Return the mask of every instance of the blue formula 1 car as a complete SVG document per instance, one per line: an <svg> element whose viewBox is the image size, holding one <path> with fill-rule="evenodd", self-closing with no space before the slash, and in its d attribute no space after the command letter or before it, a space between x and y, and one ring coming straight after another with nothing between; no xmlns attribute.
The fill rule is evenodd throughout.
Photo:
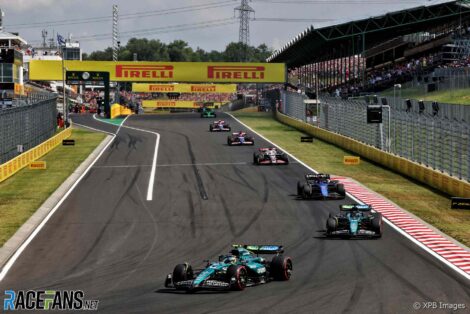
<svg viewBox="0 0 470 314"><path fill-rule="evenodd" d="M297 195L305 199L345 199L346 192L343 184L336 180L330 180L330 174L306 174L305 176L306 182L298 181L297 186Z"/></svg>
<svg viewBox="0 0 470 314"><path fill-rule="evenodd" d="M219 262L213 262L208 261L205 269L193 270L189 263L181 264L176 265L172 274L168 274L165 283L165 288L174 288L178 290L185 290L191 292L204 289L213 290L236 290L240 291L247 287L262 284L274 280L285 281L290 279L292 271L292 262L290 258L282 255L284 247L275 245L234 245L229 254L219 256ZM269 261L258 255L273 254L276 255Z"/></svg>
<svg viewBox="0 0 470 314"><path fill-rule="evenodd" d="M372 212L372 207L369 205L340 205L340 213L336 215L330 215L326 223L327 230L326 235L330 237L336 236L341 237L341 236L350 237L374 237L379 238L382 236L383 228L383 222L382 215L376 212Z"/></svg>
<svg viewBox="0 0 470 314"><path fill-rule="evenodd" d="M254 145L254 137L249 135L246 133L242 131L238 132L232 133L232 135L227 137L227 145L229 146L242 145Z"/></svg>

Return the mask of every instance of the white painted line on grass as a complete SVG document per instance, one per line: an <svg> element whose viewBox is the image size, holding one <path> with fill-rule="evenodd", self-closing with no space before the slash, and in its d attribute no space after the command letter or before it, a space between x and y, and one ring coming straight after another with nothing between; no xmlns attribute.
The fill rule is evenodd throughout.
<svg viewBox="0 0 470 314"><path fill-rule="evenodd" d="M411 241L412 242L449 267L468 280L470 280L470 275L465 272L432 250L403 230L383 217L383 219L388 225ZM315 170L281 147L265 137L229 113L225 113L236 121L266 141L278 148L282 150L306 168L315 173L319 172ZM364 204L362 201L355 197L351 194L347 192L347 196L359 204Z"/></svg>
<svg viewBox="0 0 470 314"><path fill-rule="evenodd" d="M113 133L102 130L91 127L77 123L72 121L73 122L72 126L75 125L77 125L84 128L90 129L94 131L105 133L110 135L115 136L115 133Z"/></svg>

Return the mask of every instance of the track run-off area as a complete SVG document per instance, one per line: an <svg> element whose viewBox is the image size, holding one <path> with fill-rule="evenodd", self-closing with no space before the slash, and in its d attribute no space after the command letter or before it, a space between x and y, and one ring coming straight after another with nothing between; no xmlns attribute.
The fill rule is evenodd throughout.
<svg viewBox="0 0 470 314"><path fill-rule="evenodd" d="M1 290L83 290L86 299L99 300L99 313L240 313L415 313L415 302L438 302L470 306L470 283L466 278L443 263L388 225L381 239L373 240L328 239L324 236L325 222L329 213L337 213L339 204L354 203L351 199L339 201L303 201L296 197L296 182L311 170L294 160L287 166L253 166L252 159L255 148L272 145L255 134L255 147L231 147L226 144L227 133L209 133L210 119L201 119L197 113L131 116L119 127L98 121L91 116L73 116L74 123L116 134L114 140L11 266L0 284ZM293 276L288 282L272 282L238 292L201 292L190 294L163 288L164 279L175 265L187 261L197 268L203 266L206 259L216 260L218 255L227 253L232 244L281 244L293 262ZM221 114L222 118L230 123L234 131L247 129L228 115ZM440 309L444 313L452 311Z"/></svg>

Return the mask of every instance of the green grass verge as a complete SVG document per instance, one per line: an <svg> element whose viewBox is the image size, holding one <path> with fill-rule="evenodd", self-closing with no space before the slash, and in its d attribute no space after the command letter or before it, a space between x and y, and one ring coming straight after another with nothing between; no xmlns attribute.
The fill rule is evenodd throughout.
<svg viewBox="0 0 470 314"><path fill-rule="evenodd" d="M458 210L451 210L449 196L370 162L362 160L360 166L343 166L343 157L352 153L317 139L312 143L300 143L300 137L304 134L291 127L283 124L273 119L272 114L258 113L234 112L236 117L261 134L282 147L316 170L321 172L350 177L358 181L372 190L377 192L436 227L442 231L466 245L470 247L470 211Z"/></svg>
<svg viewBox="0 0 470 314"><path fill-rule="evenodd" d="M40 159L46 161L47 165L47 170L29 170L27 167L0 184L0 248L16 231L67 178L92 152L104 138L105 134L74 129L70 139L75 139L75 146L59 146Z"/></svg>
<svg viewBox="0 0 470 314"><path fill-rule="evenodd" d="M405 98L429 101L436 101L441 103L454 104L470 105L470 89L460 89L444 91L439 91L428 93L424 93L424 86L418 86L420 87L415 87L403 89L401 94L402 98ZM382 96L389 96L393 97L393 89L381 93ZM398 97L398 91L397 94Z"/></svg>

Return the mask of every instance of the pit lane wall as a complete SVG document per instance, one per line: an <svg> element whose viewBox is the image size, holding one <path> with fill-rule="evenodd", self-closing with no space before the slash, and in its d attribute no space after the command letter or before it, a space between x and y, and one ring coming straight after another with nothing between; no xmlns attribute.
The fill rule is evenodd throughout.
<svg viewBox="0 0 470 314"><path fill-rule="evenodd" d="M61 144L63 139L70 137L72 133L71 126L51 138L36 146L16 157L5 163L0 165L0 182L4 181L34 161L45 155L57 146Z"/></svg>
<svg viewBox="0 0 470 314"><path fill-rule="evenodd" d="M278 112L276 112L276 119L282 123L286 124L315 137L350 151L366 159L370 160L388 168L396 172L412 178L452 196L465 197L470 197L470 183L464 181L407 159L382 151L374 147L336 133L331 132L311 125Z"/></svg>

